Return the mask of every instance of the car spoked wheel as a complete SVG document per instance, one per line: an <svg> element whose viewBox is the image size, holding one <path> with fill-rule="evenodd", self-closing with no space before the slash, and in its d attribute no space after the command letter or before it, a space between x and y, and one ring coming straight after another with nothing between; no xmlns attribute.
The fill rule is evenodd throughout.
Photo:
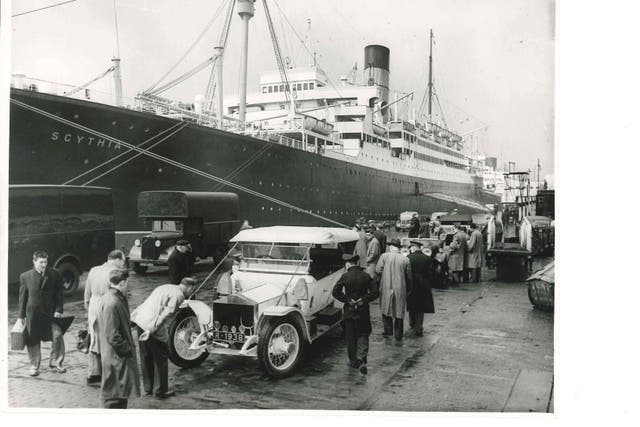
<svg viewBox="0 0 640 427"><path fill-rule="evenodd" d="M63 291L65 296L70 296L77 290L79 283L80 272L77 266L72 263L68 262L64 262L56 267L62 278L63 286Z"/></svg>
<svg viewBox="0 0 640 427"><path fill-rule="evenodd" d="M183 309L178 312L171 323L169 330L169 357L174 364L186 368L198 366L207 358L209 353L204 349L192 350L190 347L200 334L200 327L196 315L190 309Z"/></svg>
<svg viewBox="0 0 640 427"><path fill-rule="evenodd" d="M300 362L303 350L304 338L300 327L294 320L287 318L278 318L271 321L261 332L258 342L258 355L260 363L265 369L269 375L278 378L290 375L295 369Z"/></svg>

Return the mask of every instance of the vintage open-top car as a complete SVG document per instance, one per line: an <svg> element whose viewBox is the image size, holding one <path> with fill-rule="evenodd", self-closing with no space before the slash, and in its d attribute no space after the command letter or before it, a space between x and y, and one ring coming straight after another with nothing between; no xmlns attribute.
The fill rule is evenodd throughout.
<svg viewBox="0 0 640 427"><path fill-rule="evenodd" d="M239 270L231 276L238 288L228 295L215 299L212 304L192 299L186 300L170 325L170 358L177 365L183 367L197 366L207 358L209 353L256 357L268 374L274 377L283 377L292 373L300 362L305 344L311 343L340 323L342 304L331 296L333 287L344 271L342 254L351 253L359 236L357 232L348 229L317 227L276 226L243 230L230 240L235 244L234 250L242 253Z"/></svg>

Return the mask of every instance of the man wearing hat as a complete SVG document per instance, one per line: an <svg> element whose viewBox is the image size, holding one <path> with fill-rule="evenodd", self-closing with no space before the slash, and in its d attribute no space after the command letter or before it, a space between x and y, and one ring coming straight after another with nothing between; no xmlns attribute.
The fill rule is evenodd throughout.
<svg viewBox="0 0 640 427"><path fill-rule="evenodd" d="M431 289L431 283L433 272L432 258L421 251L422 243L419 241L410 241L410 253L407 258L410 262L412 274L412 280L411 285L407 290L407 308L408 308L411 333L415 336L419 337L423 336L423 327L424 313L435 313L434 304Z"/></svg>
<svg viewBox="0 0 640 427"><path fill-rule="evenodd" d="M473 283L479 283L481 271L484 248L483 238L482 234L478 229L476 223L471 223L470 227L472 231L468 244L468 267L471 273Z"/></svg>
<svg viewBox="0 0 640 427"><path fill-rule="evenodd" d="M379 242L373 233L373 229L369 228L365 230L365 236L367 240L366 263L366 272L375 278L375 267L379 258L381 251Z"/></svg>
<svg viewBox="0 0 640 427"><path fill-rule="evenodd" d="M109 272L110 289L99 299L97 323L99 328L98 338L100 342L102 376L101 393L104 408L115 409L126 409L130 397L140 397L139 376L135 348L130 323L130 312L127 299L128 277L128 271L123 269L116 269Z"/></svg>
<svg viewBox="0 0 640 427"><path fill-rule="evenodd" d="M358 265L359 255L344 254L342 258L345 262L346 271L336 283L332 291L333 297L344 303L343 310L343 326L345 333L349 363L350 367L359 369L362 374L367 374L367 358L369 343L369 337L372 331L370 319L369 304L378 297L378 291L376 281Z"/></svg>
<svg viewBox="0 0 640 427"><path fill-rule="evenodd" d="M356 224L353 229L355 231L359 233L359 239L356 243L353 254L358 255L359 259L359 266L363 268L367 268L367 249L368 243L365 231L362 228L359 224Z"/></svg>
<svg viewBox="0 0 640 427"><path fill-rule="evenodd" d="M41 361L41 341L52 341L49 364L50 368L59 373L63 373L67 371L62 365L65 355L65 349L62 329L58 323L53 320L62 317L63 309L63 285L62 278L56 270L47 267L48 261L48 254L41 250L34 252L32 259L34 268L20 275L19 308L18 321L25 325L26 345L29 358L31 365L29 375L34 376L39 375L39 369Z"/></svg>
<svg viewBox="0 0 640 427"><path fill-rule="evenodd" d="M188 276L191 263L191 257L189 253L190 249L190 243L186 240L182 239L177 241L174 252L172 252L167 261L169 270L169 281L171 284L178 285L184 277Z"/></svg>
<svg viewBox="0 0 640 427"><path fill-rule="evenodd" d="M380 277L380 293L381 301L380 303L384 328L383 335L388 336L394 335L397 340L402 340L404 325L403 321L406 308L406 294L407 288L411 288L412 275L410 263L408 259L400 253L401 243L399 239L395 238L389 241L389 251L381 255L376 266L376 272Z"/></svg>
<svg viewBox="0 0 640 427"><path fill-rule="evenodd" d="M150 295L131 315L131 321L136 324L139 340L140 357L142 366L144 390L146 395L155 394L156 398L163 399L173 396L175 392L168 390L168 357L169 351L168 342L169 338L167 327L170 318L179 308L186 298L194 292L196 283L193 278L186 277L181 280L180 285L167 284L156 287ZM154 377L156 381L156 386L154 391Z"/></svg>

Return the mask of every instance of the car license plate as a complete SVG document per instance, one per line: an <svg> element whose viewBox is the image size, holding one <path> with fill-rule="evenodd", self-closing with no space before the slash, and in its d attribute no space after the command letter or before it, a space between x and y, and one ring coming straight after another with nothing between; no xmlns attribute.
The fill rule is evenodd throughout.
<svg viewBox="0 0 640 427"><path fill-rule="evenodd" d="M219 331L213 331L213 336L211 337L215 340L231 341L238 342L244 342L245 338L244 334L240 333L236 333Z"/></svg>

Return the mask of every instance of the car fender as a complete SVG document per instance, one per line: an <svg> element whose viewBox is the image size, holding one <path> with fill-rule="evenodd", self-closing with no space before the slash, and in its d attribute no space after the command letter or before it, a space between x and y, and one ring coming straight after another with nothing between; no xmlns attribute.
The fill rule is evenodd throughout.
<svg viewBox="0 0 640 427"><path fill-rule="evenodd" d="M129 260L133 261L134 262L140 260L141 260L142 256L141 255L141 246L139 246L133 245L130 250L128 256Z"/></svg>
<svg viewBox="0 0 640 427"><path fill-rule="evenodd" d="M180 306L180 308L188 308L192 310L196 316L201 329L205 326L211 327L213 324L213 312L211 308L205 303L201 301L195 300L185 300Z"/></svg>
<svg viewBox="0 0 640 427"><path fill-rule="evenodd" d="M284 317L288 316L291 317L297 321L304 331L306 341L310 343L310 334L307 323L304 319L304 316L299 308L286 306L274 306L266 309L262 312L258 322L256 331L259 331L266 323L270 318Z"/></svg>

